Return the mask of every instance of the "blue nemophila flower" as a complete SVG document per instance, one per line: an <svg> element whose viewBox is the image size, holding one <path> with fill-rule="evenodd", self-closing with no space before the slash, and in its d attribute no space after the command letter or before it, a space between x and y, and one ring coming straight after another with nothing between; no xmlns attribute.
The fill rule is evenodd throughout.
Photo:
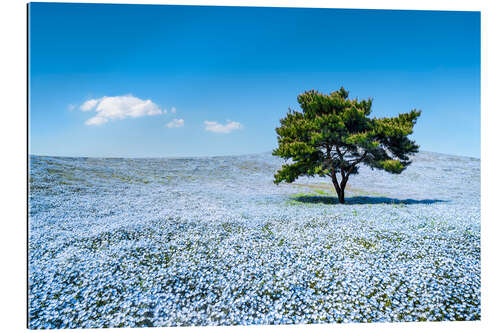
<svg viewBox="0 0 500 333"><path fill-rule="evenodd" d="M272 175L282 162L266 155L187 159L94 159L31 157L29 215L29 312L31 328L209 325L398 321L480 319L480 242L479 160L420 153L404 175L392 175L366 169L350 181L349 206L331 205L331 194L323 179L300 179L297 185L273 185ZM442 175L442 168L460 167L460 173Z"/></svg>

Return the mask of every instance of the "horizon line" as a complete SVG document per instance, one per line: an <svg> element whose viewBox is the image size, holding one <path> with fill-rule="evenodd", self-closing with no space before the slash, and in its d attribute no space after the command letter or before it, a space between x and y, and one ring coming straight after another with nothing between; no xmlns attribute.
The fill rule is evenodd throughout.
<svg viewBox="0 0 500 333"><path fill-rule="evenodd" d="M74 156L56 155L36 154L28 153L28 157L39 157L62 158L79 158L102 159L184 159L205 158L228 157L239 157L255 155L262 155L267 154L271 155L273 151L263 151L265 152L260 152L240 154L231 154L209 155L196 155L174 156L151 157L145 156L126 157L120 156L80 156L76 155ZM464 155L459 155L447 153L437 152L425 150L421 150L415 154L424 153L430 153L450 156L470 158L474 159L481 160L481 157L470 156Z"/></svg>

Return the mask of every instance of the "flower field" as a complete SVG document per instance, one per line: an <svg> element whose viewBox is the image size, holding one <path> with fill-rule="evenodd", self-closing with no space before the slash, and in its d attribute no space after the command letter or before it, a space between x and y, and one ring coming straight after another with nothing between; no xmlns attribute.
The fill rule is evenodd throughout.
<svg viewBox="0 0 500 333"><path fill-rule="evenodd" d="M29 251L28 256L29 328L126 327L195 325L223 325L458 320L479 320L480 314L480 163L478 159L423 152L415 156L413 164L399 176L363 167L348 183L345 205L339 205L328 178L302 178L293 184L273 185L273 175L283 161L268 154L201 158L129 159L72 158L30 156L29 185Z"/></svg>

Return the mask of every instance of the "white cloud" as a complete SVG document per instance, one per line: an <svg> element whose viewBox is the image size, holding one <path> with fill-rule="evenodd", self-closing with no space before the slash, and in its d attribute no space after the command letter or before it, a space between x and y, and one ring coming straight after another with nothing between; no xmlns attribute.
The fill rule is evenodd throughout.
<svg viewBox="0 0 500 333"><path fill-rule="evenodd" d="M100 100L95 99L91 99L86 101L80 106L80 110L85 111L90 111L96 106L99 101Z"/></svg>
<svg viewBox="0 0 500 333"><path fill-rule="evenodd" d="M235 130L242 129L243 127L239 122L229 121L224 125L221 124L215 121L206 121L204 122L205 126L205 130L210 131L216 133L229 133Z"/></svg>
<svg viewBox="0 0 500 333"><path fill-rule="evenodd" d="M175 107L172 107L171 109L171 113L175 114L177 111Z"/></svg>
<svg viewBox="0 0 500 333"><path fill-rule="evenodd" d="M87 112L88 111L94 111L98 114L88 120L84 123L89 126L96 125L101 125L111 120L130 118L137 118L145 116L153 116L168 112L165 110L161 110L158 105L149 100L143 100L131 95L110 97L106 96L98 99L91 99L86 101L80 106L80 110Z"/></svg>
<svg viewBox="0 0 500 333"><path fill-rule="evenodd" d="M184 126L184 120L182 119L174 119L167 124L166 123L166 127L171 128L179 128Z"/></svg>
<svg viewBox="0 0 500 333"><path fill-rule="evenodd" d="M96 116L89 119L84 123L89 126L95 125L96 126L101 125L109 121L107 120L109 119L102 117Z"/></svg>

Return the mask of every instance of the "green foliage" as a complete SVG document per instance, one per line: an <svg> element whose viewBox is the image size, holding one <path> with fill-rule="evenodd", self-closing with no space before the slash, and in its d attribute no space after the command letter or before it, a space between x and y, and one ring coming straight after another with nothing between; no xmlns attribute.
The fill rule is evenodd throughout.
<svg viewBox="0 0 500 333"><path fill-rule="evenodd" d="M378 167L386 171L393 173L401 173L402 171L405 167L400 161L396 160L385 160L383 161L379 161L378 163Z"/></svg>
<svg viewBox="0 0 500 333"><path fill-rule="evenodd" d="M291 183L301 175L311 176L318 175L331 177L337 193L342 192L342 202L345 185L350 175L358 172L359 164L363 163L373 168L381 169L393 173L401 173L411 162L408 156L418 152L418 145L407 137L413 133L413 128L422 111L413 110L392 118L370 118L372 99L365 100L349 99L349 93L343 87L338 90L326 95L313 90L302 93L297 98L301 111L290 110L280 122L281 126L275 129L278 135L278 148L273 151L273 155L279 156L292 162L284 165L275 175L275 183L286 182ZM337 173L341 174L341 183L337 181Z"/></svg>

